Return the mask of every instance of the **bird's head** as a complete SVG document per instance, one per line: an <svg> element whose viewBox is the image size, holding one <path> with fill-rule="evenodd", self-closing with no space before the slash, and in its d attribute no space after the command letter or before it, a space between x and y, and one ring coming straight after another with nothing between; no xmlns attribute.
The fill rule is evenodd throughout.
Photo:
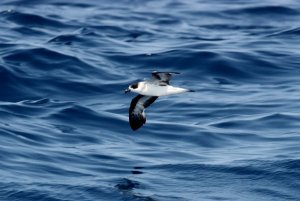
<svg viewBox="0 0 300 201"><path fill-rule="evenodd" d="M129 86L126 90L125 88L125 93L127 93L131 91L134 92L138 92L139 84L140 83L134 83L136 84L129 85Z"/></svg>

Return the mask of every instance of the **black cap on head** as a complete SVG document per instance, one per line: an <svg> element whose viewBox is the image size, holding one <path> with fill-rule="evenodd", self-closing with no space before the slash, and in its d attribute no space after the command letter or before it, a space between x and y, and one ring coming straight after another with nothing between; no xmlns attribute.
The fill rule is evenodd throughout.
<svg viewBox="0 0 300 201"><path fill-rule="evenodd" d="M133 85L132 83L131 88L134 89L138 88L138 83L134 84Z"/></svg>

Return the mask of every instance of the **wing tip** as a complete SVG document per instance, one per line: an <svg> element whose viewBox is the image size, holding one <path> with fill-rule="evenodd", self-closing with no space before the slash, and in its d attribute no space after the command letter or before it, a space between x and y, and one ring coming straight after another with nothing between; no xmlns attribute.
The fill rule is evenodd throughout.
<svg viewBox="0 0 300 201"><path fill-rule="evenodd" d="M147 119L143 117L143 116L131 114L129 117L129 123L132 130L135 131L137 130L145 124L146 120Z"/></svg>
<svg viewBox="0 0 300 201"><path fill-rule="evenodd" d="M141 126L140 127L136 127L135 129L135 127L131 127L131 128L133 131L137 131Z"/></svg>
<svg viewBox="0 0 300 201"><path fill-rule="evenodd" d="M133 131L135 131L139 129L139 128L143 126L144 123L142 122L130 121L130 126Z"/></svg>

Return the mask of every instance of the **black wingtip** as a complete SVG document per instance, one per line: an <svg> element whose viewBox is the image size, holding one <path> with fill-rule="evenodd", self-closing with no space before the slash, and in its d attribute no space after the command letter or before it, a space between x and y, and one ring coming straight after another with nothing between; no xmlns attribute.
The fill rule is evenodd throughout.
<svg viewBox="0 0 300 201"><path fill-rule="evenodd" d="M137 131L141 126L139 127L132 127L130 128L134 131Z"/></svg>
<svg viewBox="0 0 300 201"><path fill-rule="evenodd" d="M142 118L138 116L132 115L131 115L129 119L130 126L133 131L135 131L139 129L141 127L142 127L145 122L146 122L145 119Z"/></svg>
<svg viewBox="0 0 300 201"><path fill-rule="evenodd" d="M197 92L194 90L188 90L188 92Z"/></svg>

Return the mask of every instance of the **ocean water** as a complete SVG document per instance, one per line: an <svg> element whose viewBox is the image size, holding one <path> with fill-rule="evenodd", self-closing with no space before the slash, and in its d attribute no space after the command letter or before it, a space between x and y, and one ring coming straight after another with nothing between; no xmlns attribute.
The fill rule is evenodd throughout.
<svg viewBox="0 0 300 201"><path fill-rule="evenodd" d="M152 0L148 1L128 0L113 1L107 0L71 0L1 0L0 8L0 201L93 201L97 200L132 201L254 201L300 201L300 2L296 0L246 0L191 0L187 1L171 0ZM193 89L197 92L160 98L147 109L147 123L135 133L128 124L128 106L136 94L131 93L123 94L129 84L150 77L153 70L181 72L171 81L172 85Z"/></svg>

